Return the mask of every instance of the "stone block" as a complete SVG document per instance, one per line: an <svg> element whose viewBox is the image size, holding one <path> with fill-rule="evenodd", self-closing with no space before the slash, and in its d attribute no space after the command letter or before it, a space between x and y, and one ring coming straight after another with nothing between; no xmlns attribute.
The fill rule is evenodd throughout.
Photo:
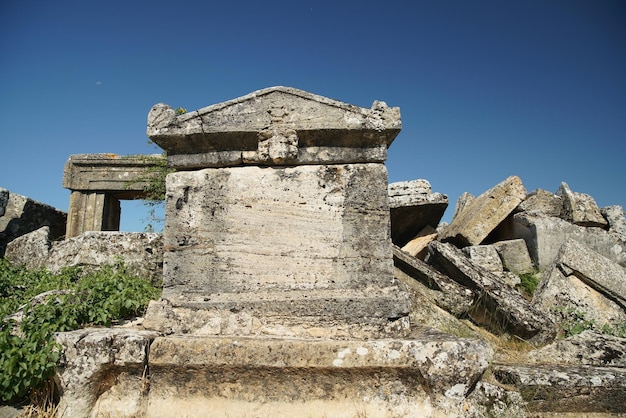
<svg viewBox="0 0 626 418"><path fill-rule="evenodd" d="M519 177L511 176L505 180L474 199L462 209L447 228L442 231L439 239L444 242L450 242L460 247L479 244L526 198L526 191Z"/></svg>
<svg viewBox="0 0 626 418"><path fill-rule="evenodd" d="M412 239L408 243L402 247L402 250L419 259L424 260L427 255L428 251L428 244L437 238L437 233L435 229L429 225L427 225Z"/></svg>
<svg viewBox="0 0 626 418"><path fill-rule="evenodd" d="M427 226L434 228L438 225L448 205L448 196L438 193L432 193L430 183L425 180L421 179L410 181L400 182L389 184L388 190L391 219L391 232L392 242L399 246L403 246Z"/></svg>
<svg viewBox="0 0 626 418"><path fill-rule="evenodd" d="M50 229L47 225L34 231L19 237L7 244L5 257L15 265L23 265L29 269L35 269L43 266L43 262L47 257L51 247Z"/></svg>
<svg viewBox="0 0 626 418"><path fill-rule="evenodd" d="M0 217L4 216L8 202L9 198L9 191L6 189L0 187Z"/></svg>
<svg viewBox="0 0 626 418"><path fill-rule="evenodd" d="M4 216L0 216L0 256L4 256L7 244L18 237L36 230L44 226L48 226L50 230L50 239L57 239L61 237L65 234L67 215L66 213L50 206L36 201L21 195L9 192L6 200Z"/></svg>
<svg viewBox="0 0 626 418"><path fill-rule="evenodd" d="M607 298L608 289L604 285L619 293L620 282L623 288L624 272L622 268L605 260L589 251L582 248L580 244L574 241L568 241L560 250L550 270L547 271L533 296L533 305L555 319L554 321L578 324L600 330L604 326L620 326L626 323L626 312L622 306L623 300L613 297ZM610 283L615 279L619 283ZM600 286L595 280L604 284ZM593 282L592 277L596 278Z"/></svg>
<svg viewBox="0 0 626 418"><path fill-rule="evenodd" d="M495 247L490 245L477 245L473 246L463 247L463 251L470 260L474 263L493 273L501 273L504 267L499 255Z"/></svg>
<svg viewBox="0 0 626 418"><path fill-rule="evenodd" d="M166 216L163 297L175 307L243 312L255 318L272 317L295 320L299 318L339 319L361 323L376 322L384 323L408 315L408 299L393 278L392 254L389 245L389 220L386 189L386 168L379 164L340 165L262 168L258 167L224 168L172 173L167 178Z"/></svg>
<svg viewBox="0 0 626 418"><path fill-rule="evenodd" d="M601 214L606 218L609 225L609 231L616 234L620 236L622 240L626 240L626 219L624 215L625 213L622 206L616 205L601 208Z"/></svg>
<svg viewBox="0 0 626 418"><path fill-rule="evenodd" d="M56 341L63 347L63 354L56 371L55 382L63 395L57 409L61 417L74 418L95 416L104 411L108 414L119 416L139 415L144 411L143 398L149 387L147 370L148 364L148 351L151 341L157 337L155 332L116 328L89 328L68 332L64 332L56 334Z"/></svg>
<svg viewBox="0 0 626 418"><path fill-rule="evenodd" d="M603 228L607 226L607 222L602 215L594 199L589 195L576 192L572 192L566 183L562 182L557 193L563 200L563 210L561 216L564 219L577 225L591 227L598 227Z"/></svg>
<svg viewBox="0 0 626 418"><path fill-rule="evenodd" d="M524 299L520 293L513 289L499 277L479 266L475 265L458 249L448 243L442 243L435 241L429 245L436 265L449 276L456 281L473 290L479 303L471 314L474 321L481 323L496 333L506 332L537 343L545 343L550 341L557 335L554 323L541 312Z"/></svg>
<svg viewBox="0 0 626 418"><path fill-rule="evenodd" d="M524 239L533 262L540 271L546 271L554 261L563 243L569 239L573 239L626 268L626 241L620 235L595 227L582 227L558 218L541 216L524 213L516 213L512 219L512 226L510 238L515 239L519 238Z"/></svg>
<svg viewBox="0 0 626 418"><path fill-rule="evenodd" d="M563 201L562 197L548 191L542 189L538 189L528 194L528 195L523 202L521 202L516 211L520 211L535 214L541 214L547 216L560 217L563 206Z"/></svg>
<svg viewBox="0 0 626 418"><path fill-rule="evenodd" d="M608 413L615 414L624 412L623 402L626 397L626 372L623 368L607 367L575 366L545 365L541 366L535 365L530 366L516 365L493 365L493 375L499 383L515 387L521 393L529 412L570 413L582 414L587 413Z"/></svg>
<svg viewBox="0 0 626 418"><path fill-rule="evenodd" d="M489 364L494 352L485 343L477 340L460 339L439 333L430 333L411 339L394 340L344 341L258 338L198 337L174 336L157 338L150 348L150 387L148 415L154 417L180 415L192 417L201 416L209 409L215 415L226 414L239 417L264 415L281 416L327 416L348 417L359 415L386 417L411 416L432 416L434 412L457 415L462 413L462 402Z"/></svg>
<svg viewBox="0 0 626 418"><path fill-rule="evenodd" d="M495 249L500 257L504 268L508 271L517 274L531 273L535 271L535 268L529 253L526 243L523 239L514 239L501 241L491 244Z"/></svg>

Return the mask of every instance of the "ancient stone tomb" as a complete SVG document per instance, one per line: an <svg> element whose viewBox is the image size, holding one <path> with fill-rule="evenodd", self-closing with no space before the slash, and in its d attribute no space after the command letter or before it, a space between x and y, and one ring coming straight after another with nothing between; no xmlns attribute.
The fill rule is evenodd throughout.
<svg viewBox="0 0 626 418"><path fill-rule="evenodd" d="M178 170L167 178L163 301L150 307L146 321L156 329L205 334L254 334L351 337L405 334L408 330L408 295L394 280L387 195L386 150L401 129L399 110L377 101L369 110L291 88L274 87L178 116L170 106L159 104L153 107L148 118L148 136L166 151L169 165Z"/></svg>

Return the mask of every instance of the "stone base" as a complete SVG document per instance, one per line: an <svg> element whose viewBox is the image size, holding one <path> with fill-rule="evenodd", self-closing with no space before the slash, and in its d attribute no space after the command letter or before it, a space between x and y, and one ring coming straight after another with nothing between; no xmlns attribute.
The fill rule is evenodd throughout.
<svg viewBox="0 0 626 418"><path fill-rule="evenodd" d="M485 370L493 353L484 342L456 338L441 334L430 334L407 340L349 341L235 337L196 337L174 336L157 338L150 348L150 387L147 416L154 417L185 416L189 417L216 416L243 417L269 416L398 417L462 416L465 397Z"/></svg>
<svg viewBox="0 0 626 418"><path fill-rule="evenodd" d="M314 312L303 317L292 313L303 302L290 300L279 301L273 300L269 302L274 306L283 306L284 312L273 312L272 316L254 309L254 302L240 300L230 309L226 306L220 309L211 309L174 306L167 300L151 301L147 310L143 324L144 327L167 335L171 334L201 336L263 336L295 338L355 339L390 338L406 338L410 332L409 317L405 315L394 318L374 318L361 315L358 308L369 302L371 306L380 301L380 298L369 298L362 301L350 300L354 306L355 318L324 315L324 311ZM316 304L317 300L311 299L309 307ZM329 302L321 299L320 303Z"/></svg>

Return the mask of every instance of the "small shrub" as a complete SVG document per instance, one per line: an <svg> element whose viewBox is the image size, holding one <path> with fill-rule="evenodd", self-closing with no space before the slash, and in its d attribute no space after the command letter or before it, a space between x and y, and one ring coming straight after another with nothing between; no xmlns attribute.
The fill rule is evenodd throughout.
<svg viewBox="0 0 626 418"><path fill-rule="evenodd" d="M71 330L88 325L110 325L113 320L128 318L142 314L149 301L159 297L160 290L151 285L149 281L128 274L122 263L103 267L97 271L83 276L77 268L66 269L56 275L44 269L32 271L11 265L6 259L0 259L0 371L0 400L7 402L17 402L48 380L54 372L62 348L54 341L54 333ZM52 294L37 303L30 303L33 297L50 290L66 290L65 294ZM24 317L19 325L8 316L21 307Z"/></svg>
<svg viewBox="0 0 626 418"><path fill-rule="evenodd" d="M519 275L520 279L520 283L516 286L521 294L528 299L531 299L541 279L540 275L536 273L527 273Z"/></svg>

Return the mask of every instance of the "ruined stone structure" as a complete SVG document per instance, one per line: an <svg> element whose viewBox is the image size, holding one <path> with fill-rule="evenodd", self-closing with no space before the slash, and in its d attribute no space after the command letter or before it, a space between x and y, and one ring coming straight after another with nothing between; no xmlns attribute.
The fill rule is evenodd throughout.
<svg viewBox="0 0 626 418"><path fill-rule="evenodd" d="M215 321L234 317L247 319L237 334L275 333L276 327L289 329L290 333L307 336L322 329L345 336L401 335L407 331L408 297L393 279L392 253L389 244L389 210L387 194L386 150L401 128L399 110L377 101L372 109L364 109L291 88L275 87L179 116L166 105L155 105L149 115L148 136L167 151L168 163L179 171L167 177L163 300L183 317L192 310L201 333L225 333ZM170 313L164 326L177 328Z"/></svg>
<svg viewBox="0 0 626 418"><path fill-rule="evenodd" d="M63 187L71 190L66 229L66 238L75 237L87 231L119 231L121 209L119 200L140 199L145 197L145 179L149 174L148 168L155 165L155 159L161 158L161 155L143 156L121 156L114 154L79 154L71 155L65 165L63 181Z"/></svg>

